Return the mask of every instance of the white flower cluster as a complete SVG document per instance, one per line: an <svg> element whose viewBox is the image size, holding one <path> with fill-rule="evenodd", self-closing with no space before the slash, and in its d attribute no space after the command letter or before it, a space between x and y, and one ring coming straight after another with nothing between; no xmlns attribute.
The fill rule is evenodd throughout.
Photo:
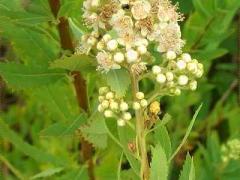
<svg viewBox="0 0 240 180"><path fill-rule="evenodd" d="M123 126L127 123L126 122L132 119L131 113L129 111L128 113L129 106L122 98L118 98L115 94L114 92L110 91L111 90L107 87L101 87L99 90L99 100L100 104L98 106L98 111L102 113L103 113L106 118L116 117L118 119L117 122L119 126Z"/></svg>
<svg viewBox="0 0 240 180"><path fill-rule="evenodd" d="M138 109L143 108L147 107L148 103L146 99L144 99L145 96L143 92L138 92L137 91L136 96L137 101L133 102L133 109L136 110L140 110Z"/></svg>
<svg viewBox="0 0 240 180"><path fill-rule="evenodd" d="M183 20L182 15L177 12L177 6L172 5L169 0L107 0L103 1L97 0L85 0L83 8L84 13L83 17L87 26L96 32L102 35L97 40L97 51L96 55L99 66L99 70L108 72L111 69L118 69L126 65L132 65L144 61L145 55L152 56L148 52L148 47L149 43L157 44L159 53L165 53L169 51L173 51L177 53L181 53L181 49L185 43L181 38L180 27L177 22ZM90 44L84 37L80 44L83 54L83 52L88 53L95 43L95 38L94 43L90 40ZM112 32L115 37L111 37Z"/></svg>
<svg viewBox="0 0 240 180"><path fill-rule="evenodd" d="M232 159L235 160L239 160L240 158L240 140L236 139L235 139L228 141L226 144L221 147L222 154L222 158L223 162L227 162Z"/></svg>
<svg viewBox="0 0 240 180"><path fill-rule="evenodd" d="M176 53L172 51L168 51L166 56L167 60L167 65L162 66L156 66L158 65L153 66L152 71L156 80L159 84L161 86L161 90L166 93L172 95L180 95L182 89L189 89L193 91L197 89L197 83L196 79L201 77L203 74L203 65L196 60L197 59L192 59L190 55L186 53L183 54L178 57L177 57Z"/></svg>

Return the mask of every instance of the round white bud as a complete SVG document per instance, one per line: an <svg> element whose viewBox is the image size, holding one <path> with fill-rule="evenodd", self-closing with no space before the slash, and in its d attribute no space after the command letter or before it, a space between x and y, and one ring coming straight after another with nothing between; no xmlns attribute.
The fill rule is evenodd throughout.
<svg viewBox="0 0 240 180"><path fill-rule="evenodd" d="M129 49L126 54L128 64L129 63L133 63L137 61L138 57L138 52L132 49Z"/></svg>
<svg viewBox="0 0 240 180"><path fill-rule="evenodd" d="M117 102L113 101L111 102L110 103L110 109L113 110L117 110L118 108L119 107Z"/></svg>
<svg viewBox="0 0 240 180"><path fill-rule="evenodd" d="M166 57L167 55L167 59L171 60L175 59L177 55L176 54L174 51L168 51Z"/></svg>
<svg viewBox="0 0 240 180"><path fill-rule="evenodd" d="M99 102L101 102L106 98L103 96L99 96L98 98Z"/></svg>
<svg viewBox="0 0 240 180"><path fill-rule="evenodd" d="M162 71L161 70L160 66L154 65L152 68L153 75L154 74L158 74Z"/></svg>
<svg viewBox="0 0 240 180"><path fill-rule="evenodd" d="M181 91L178 87L177 89L175 89L174 93L177 97L178 96L181 94Z"/></svg>
<svg viewBox="0 0 240 180"><path fill-rule="evenodd" d="M204 68L203 65L204 64L198 63L197 67L200 69L203 69Z"/></svg>
<svg viewBox="0 0 240 180"><path fill-rule="evenodd" d="M100 0L92 0L91 2L91 6L94 7L98 7L100 3Z"/></svg>
<svg viewBox="0 0 240 180"><path fill-rule="evenodd" d="M198 71L197 69L196 76L198 78L202 77L203 73L203 70L199 69Z"/></svg>
<svg viewBox="0 0 240 180"><path fill-rule="evenodd" d="M137 92L136 94L136 98L140 100L144 98L144 93L142 92Z"/></svg>
<svg viewBox="0 0 240 180"><path fill-rule="evenodd" d="M87 44L92 45L94 45L96 43L97 39L94 37L89 37L87 41Z"/></svg>
<svg viewBox="0 0 240 180"><path fill-rule="evenodd" d="M122 119L123 117L123 119L128 121L129 120L132 118L131 113L127 112L123 113Z"/></svg>
<svg viewBox="0 0 240 180"><path fill-rule="evenodd" d="M196 63L191 62L187 64L187 69L191 72L193 73L197 71L197 67Z"/></svg>
<svg viewBox="0 0 240 180"><path fill-rule="evenodd" d="M118 119L117 122L118 126L123 127L121 126L125 126L126 123L124 119Z"/></svg>
<svg viewBox="0 0 240 180"><path fill-rule="evenodd" d="M104 43L101 41L97 43L97 48L98 50L102 50L104 47Z"/></svg>
<svg viewBox="0 0 240 180"><path fill-rule="evenodd" d="M125 102L121 102L120 105L120 110L123 111L127 111L128 109L129 108L127 103Z"/></svg>
<svg viewBox="0 0 240 180"><path fill-rule="evenodd" d="M104 112L104 116L108 118L113 117L113 112L111 110L107 110Z"/></svg>
<svg viewBox="0 0 240 180"><path fill-rule="evenodd" d="M187 65L185 61L181 60L178 60L176 63L178 69L181 70L185 69Z"/></svg>
<svg viewBox="0 0 240 180"><path fill-rule="evenodd" d="M197 88L197 81L193 81L189 83L189 86L190 90L195 91Z"/></svg>
<svg viewBox="0 0 240 180"><path fill-rule="evenodd" d="M109 99L107 100L112 99L114 98L114 93L112 92L108 92L106 95L106 99Z"/></svg>
<svg viewBox="0 0 240 180"><path fill-rule="evenodd" d="M103 39L105 42L109 42L107 41L111 40L111 36L109 34L105 34L103 37Z"/></svg>
<svg viewBox="0 0 240 180"><path fill-rule="evenodd" d="M99 94L102 95L108 92L109 90L109 88L107 87L103 87L99 88Z"/></svg>
<svg viewBox="0 0 240 180"><path fill-rule="evenodd" d="M182 55L182 59L186 62L190 62L191 61L191 57L190 54L186 53L183 53Z"/></svg>
<svg viewBox="0 0 240 180"><path fill-rule="evenodd" d="M99 106L98 104L98 110L99 112L103 112L105 108L100 104Z"/></svg>
<svg viewBox="0 0 240 180"><path fill-rule="evenodd" d="M124 57L123 53L119 52L117 52L114 56L114 61L118 63L122 63L124 61Z"/></svg>
<svg viewBox="0 0 240 180"><path fill-rule="evenodd" d="M102 106L102 107L106 109L107 108L109 107L109 101L108 100L104 100L104 102L103 100L101 104Z"/></svg>
<svg viewBox="0 0 240 180"><path fill-rule="evenodd" d="M178 78L178 84L182 86L186 85L188 82L188 77L185 75L180 75Z"/></svg>
<svg viewBox="0 0 240 180"><path fill-rule="evenodd" d="M107 44L107 49L111 51L114 51L118 46L118 42L117 41L113 39L113 40L108 41Z"/></svg>
<svg viewBox="0 0 240 180"><path fill-rule="evenodd" d="M169 81L173 81L174 77L174 74L171 72L167 72L166 75L166 79Z"/></svg>
<svg viewBox="0 0 240 180"><path fill-rule="evenodd" d="M135 110L139 110L141 107L140 103L136 102L134 102L133 105L133 109Z"/></svg>
<svg viewBox="0 0 240 180"><path fill-rule="evenodd" d="M141 54L142 55L146 53L147 51L147 50L146 46L142 45L137 48L137 49L140 55Z"/></svg>
<svg viewBox="0 0 240 180"><path fill-rule="evenodd" d="M142 107L145 107L149 104L148 103L146 99L142 99L140 102L140 103Z"/></svg>
<svg viewBox="0 0 240 180"><path fill-rule="evenodd" d="M156 78L157 82L161 84L165 83L166 81L166 76L163 74L158 74Z"/></svg>

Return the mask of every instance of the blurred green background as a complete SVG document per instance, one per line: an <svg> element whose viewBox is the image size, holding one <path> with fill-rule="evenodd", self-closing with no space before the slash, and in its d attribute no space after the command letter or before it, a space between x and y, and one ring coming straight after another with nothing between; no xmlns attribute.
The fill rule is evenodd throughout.
<svg viewBox="0 0 240 180"><path fill-rule="evenodd" d="M197 92L185 92L179 97L167 97L162 100L162 109L173 117L168 126L175 148L183 136L196 108L203 102L203 107L197 119L196 123L188 141L175 159L171 169L171 179L176 179L188 150L194 157L197 180L240 180L240 160L230 160L227 164L222 161L223 152L221 150L222 146L233 139L240 139L240 29L240 12L238 15L240 0L174 0L179 3L180 10L185 16L185 21L181 23L183 39L187 41L185 50L204 64L205 73L199 84ZM28 179L29 177L47 179L87 179L86 167L80 154L81 149L78 133L67 133L61 136L54 131L55 127L61 128L60 122L69 123L80 118L71 80L66 78L56 83L41 87L28 88L28 81L23 84L6 83L0 77L0 179ZM23 62L29 66L33 64L41 68L48 67L50 61L58 58L60 54L69 53L60 50L60 42L56 27L57 21L52 14L47 0L0 0L0 62ZM108 138L108 148L96 150L94 157L96 164L96 176L102 180L116 180L116 172L118 168L119 154L117 147ZM58 17L64 17L68 18L75 44L77 42L84 28L82 24L81 15L82 0L62 0ZM96 91L94 83L97 78L93 75L88 77L88 89L90 95ZM127 164L122 176L126 179L134 179ZM107 135L103 132L97 146L104 146L107 141ZM100 134L90 134L90 139ZM143 88L148 89L148 84L143 84Z"/></svg>

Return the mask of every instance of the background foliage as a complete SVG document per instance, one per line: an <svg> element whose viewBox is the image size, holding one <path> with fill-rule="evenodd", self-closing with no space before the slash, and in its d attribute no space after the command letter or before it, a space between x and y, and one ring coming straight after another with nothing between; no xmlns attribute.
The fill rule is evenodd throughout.
<svg viewBox="0 0 240 180"><path fill-rule="evenodd" d="M126 144L133 139L134 134L119 131L118 134L114 122L110 120L105 122L99 114L95 112L97 103L94 99L97 95L97 89L103 81L95 71L91 64L82 63L78 64L77 57L68 57L69 52L61 49L60 39L57 30L58 19L54 18L47 0L0 0L0 74L2 78L0 82L0 179L35 179L39 178L48 179L87 179L87 173L86 166L80 153L81 149L78 130L79 126L84 138L93 144L96 149L93 157L95 164L95 176L102 180L123 179L137 179L134 173L139 167L127 149L123 149L134 168L130 169L125 157L121 156L121 148L114 138L118 137L122 145ZM240 109L238 104L240 99L239 87L240 57L238 40L240 24L237 14L240 4L240 0L179 0L180 9L185 15L186 19L182 24L183 36L187 43L186 49L205 65L205 74L196 92L185 92L182 96L173 98L167 97L162 100L162 116L170 114L171 118L167 127L173 143L168 144L166 130L162 129L148 141L163 139L167 143L153 149L153 163L159 163L154 159L160 156L165 160L163 156L155 151L161 152L163 147L165 151L169 152L179 144L197 107L203 102L203 105L187 142L178 154L170 168L170 179L177 179L186 156L186 162L180 180L191 179L185 171L195 171L198 180L214 179L229 180L240 179L240 161L233 160L225 166L221 159L221 145L233 138L239 138L240 127L239 122ZM82 0L62 0L58 17L64 17L68 18L75 45L86 30L82 23L81 14ZM72 82L72 77L69 71L75 71L79 70L84 74L88 87L88 97L90 104L90 111L93 115L89 118L86 114L79 112ZM112 74L107 79L120 94L127 92L128 79L119 79L115 77L126 77ZM140 86L147 91L151 89L151 84L143 82ZM195 170L191 166L192 159L187 152L194 156ZM117 82L125 82L126 86L119 86ZM164 178L166 167L161 167ZM125 74L123 70L118 74Z"/></svg>

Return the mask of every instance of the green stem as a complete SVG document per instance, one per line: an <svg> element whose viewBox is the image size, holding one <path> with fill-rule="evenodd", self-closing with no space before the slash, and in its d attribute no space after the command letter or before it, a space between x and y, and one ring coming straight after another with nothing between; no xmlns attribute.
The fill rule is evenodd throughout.
<svg viewBox="0 0 240 180"><path fill-rule="evenodd" d="M143 109L141 109L135 111L136 121L136 136L138 144L136 145L138 146L140 151L141 165L140 174L141 180L148 180L149 178L149 165L148 161L146 143L146 139L143 114ZM131 79L132 91L133 101L137 101L136 96L136 94L139 90L139 86L137 77L131 72L130 71Z"/></svg>
<svg viewBox="0 0 240 180"><path fill-rule="evenodd" d="M4 156L0 155L0 161L2 161L13 173L18 179L23 180L27 178L24 178L24 176L10 163Z"/></svg>

